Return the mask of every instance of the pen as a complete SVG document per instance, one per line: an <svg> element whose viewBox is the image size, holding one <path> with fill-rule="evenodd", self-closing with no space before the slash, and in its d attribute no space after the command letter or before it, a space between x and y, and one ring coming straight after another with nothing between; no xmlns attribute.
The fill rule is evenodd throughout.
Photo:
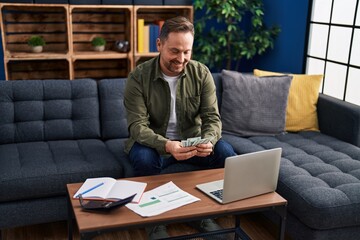
<svg viewBox="0 0 360 240"><path fill-rule="evenodd" d="M99 187L103 185L105 183L101 182L103 183L100 183L84 191L76 196L77 197L79 197L79 195L83 195Z"/></svg>

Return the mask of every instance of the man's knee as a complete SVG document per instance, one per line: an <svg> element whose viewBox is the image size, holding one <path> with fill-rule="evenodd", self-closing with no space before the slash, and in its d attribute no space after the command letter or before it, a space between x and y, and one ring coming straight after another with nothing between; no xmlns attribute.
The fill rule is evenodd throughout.
<svg viewBox="0 0 360 240"><path fill-rule="evenodd" d="M224 140L220 139L216 144L214 148L214 152L216 155L223 156L224 158L236 155L236 154L233 148L229 143Z"/></svg>
<svg viewBox="0 0 360 240"><path fill-rule="evenodd" d="M159 155L156 150L139 144L135 143L132 149L131 148L130 156L129 156L134 169L135 175L139 176L160 174L161 168L161 159Z"/></svg>

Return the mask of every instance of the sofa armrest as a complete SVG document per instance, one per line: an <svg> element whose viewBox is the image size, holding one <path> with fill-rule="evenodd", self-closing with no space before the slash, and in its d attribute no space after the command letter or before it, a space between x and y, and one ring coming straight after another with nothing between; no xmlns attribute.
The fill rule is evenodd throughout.
<svg viewBox="0 0 360 240"><path fill-rule="evenodd" d="M317 111L320 131L323 133L360 147L360 106L343 101L320 93L317 105Z"/></svg>

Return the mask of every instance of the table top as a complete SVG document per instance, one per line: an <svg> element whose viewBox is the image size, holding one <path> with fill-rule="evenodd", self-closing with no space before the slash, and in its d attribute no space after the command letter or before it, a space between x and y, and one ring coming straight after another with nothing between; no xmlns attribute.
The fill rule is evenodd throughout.
<svg viewBox="0 0 360 240"><path fill-rule="evenodd" d="M196 188L196 184L223 179L224 173L224 168L216 169L166 174L151 176L128 178L125 179L149 183L145 191L150 190L168 182L172 181L181 189L201 199L201 200L161 214L156 216L148 217L142 217L125 207L118 208L106 213L98 213L82 211L81 207L77 199L72 199L72 197L82 184L82 183L67 184L68 196L70 199L76 221L80 232L87 231L91 231L103 229L124 228L142 225L173 222L185 222L190 219L202 218L234 214L243 211L258 209L268 207L286 205L287 201L275 192L261 195L254 197L226 204L220 204L206 195Z"/></svg>

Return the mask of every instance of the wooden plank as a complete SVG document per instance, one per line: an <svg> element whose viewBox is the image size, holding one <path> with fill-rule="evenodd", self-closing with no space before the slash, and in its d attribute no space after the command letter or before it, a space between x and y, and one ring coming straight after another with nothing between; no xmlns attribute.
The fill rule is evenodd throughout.
<svg viewBox="0 0 360 240"><path fill-rule="evenodd" d="M67 42L67 35L66 33L60 34L56 33L52 34L46 33L45 34L41 34L41 35L45 40L48 44L49 42L53 43L63 43ZM8 44L11 43L27 43L28 39L30 36L31 35L27 34L23 33L25 34L17 34L7 35L6 37L6 41Z"/></svg>
<svg viewBox="0 0 360 240"><path fill-rule="evenodd" d="M127 77L127 68L123 68L125 69L108 69L104 70L100 69L95 69L79 70L75 70L75 79L78 78L93 78L97 79L112 78L120 78Z"/></svg>
<svg viewBox="0 0 360 240"><path fill-rule="evenodd" d="M128 40L129 38L129 36L127 34L123 33L100 33L102 34L96 33L90 33L88 34L83 33L79 34L73 34L73 40L76 45L79 42L90 42L93 38L98 36L102 37L108 41L124 40Z"/></svg>
<svg viewBox="0 0 360 240"><path fill-rule="evenodd" d="M10 72L9 75L10 75L8 80L35 80L54 79L70 79L68 71L58 71L51 70L47 71L41 71L21 72Z"/></svg>
<svg viewBox="0 0 360 240"><path fill-rule="evenodd" d="M67 5L63 4L64 5L58 4L42 4L38 5L34 4L12 4L6 5L4 4L2 9L4 10L2 11L11 11L30 12L38 13L45 12L61 12L66 11Z"/></svg>
<svg viewBox="0 0 360 240"><path fill-rule="evenodd" d="M109 60L109 61L113 59L118 60L122 59L125 60L129 61L132 57L132 54L126 53L122 53L112 50L106 50L102 52L97 52L93 50L89 51L78 51L73 53L72 58L74 61L79 60L101 60L101 61L105 60Z"/></svg>
<svg viewBox="0 0 360 240"><path fill-rule="evenodd" d="M6 12L2 15L4 15L4 22L30 23L33 22L66 22L66 14L63 10L62 12L55 13L57 12L39 12L41 13L33 12Z"/></svg>
<svg viewBox="0 0 360 240"><path fill-rule="evenodd" d="M89 69L87 68L93 69L97 68L98 69L108 69L126 67L127 65L126 61L124 60L80 60L75 62L75 70L82 69Z"/></svg>
<svg viewBox="0 0 360 240"><path fill-rule="evenodd" d="M79 32L98 32L102 33L109 32L107 33L116 32L124 32L125 30L125 26L122 24L113 24L93 23L86 23L76 24L74 22L73 27L73 31L74 33Z"/></svg>
<svg viewBox="0 0 360 240"><path fill-rule="evenodd" d="M66 23L57 23L59 24L53 23L32 23L28 24L7 24L6 27L6 33L40 33L38 34L45 33L54 33L58 32L62 33L66 33L67 31Z"/></svg>
<svg viewBox="0 0 360 240"><path fill-rule="evenodd" d="M67 43L49 43L45 45L44 48L43 52L61 52L63 53L69 51L67 50L68 48ZM12 52L31 52L31 50L30 46L27 45L27 43L17 44L13 44L9 43L11 44L7 44L7 51Z"/></svg>
<svg viewBox="0 0 360 240"><path fill-rule="evenodd" d="M126 18L125 13L121 12L105 12L101 13L73 13L73 15L72 19L73 23L86 22L92 22L99 23L97 22L106 23L126 23Z"/></svg>

